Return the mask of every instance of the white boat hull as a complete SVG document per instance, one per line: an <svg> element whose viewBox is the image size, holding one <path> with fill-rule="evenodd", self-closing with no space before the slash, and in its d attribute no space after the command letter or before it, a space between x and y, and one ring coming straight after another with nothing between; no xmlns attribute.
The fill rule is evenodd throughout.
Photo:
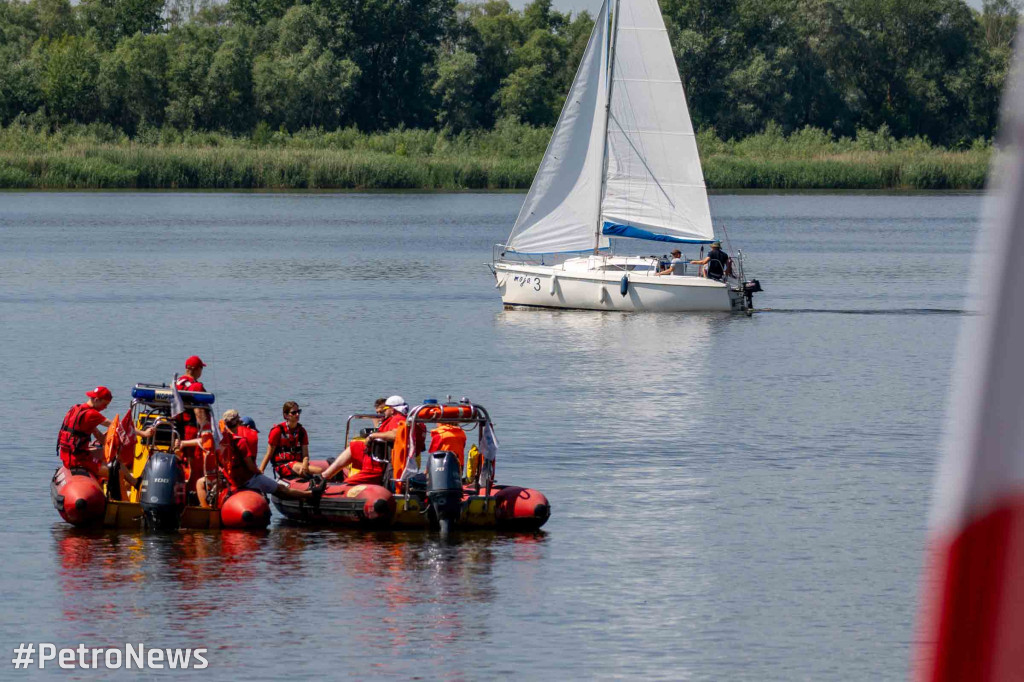
<svg viewBox="0 0 1024 682"><path fill-rule="evenodd" d="M529 265L515 263L497 262L493 265L497 284L505 307L533 307L633 312L638 311L665 312L727 312L743 310L742 295L725 283L694 276L656 276L646 273L595 270L581 271L566 270L557 266ZM623 274L628 280L625 296L621 292Z"/></svg>

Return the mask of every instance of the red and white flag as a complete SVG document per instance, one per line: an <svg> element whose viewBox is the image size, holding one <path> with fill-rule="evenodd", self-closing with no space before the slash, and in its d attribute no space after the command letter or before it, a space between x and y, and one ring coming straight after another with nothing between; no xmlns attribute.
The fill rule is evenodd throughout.
<svg viewBox="0 0 1024 682"><path fill-rule="evenodd" d="M960 341L949 416L949 426L937 481L928 540L928 553L914 663L916 681L1024 681L1024 69L1024 52L1018 49L1015 70L1004 98L1001 136L1003 152L992 167L990 192L975 257L972 295L977 296L978 315L966 319Z"/></svg>
<svg viewBox="0 0 1024 682"><path fill-rule="evenodd" d="M123 463L130 464L133 460L135 455L136 437L132 419L132 410L128 409L124 417L117 422L115 429L115 434L117 441L117 448L113 454Z"/></svg>

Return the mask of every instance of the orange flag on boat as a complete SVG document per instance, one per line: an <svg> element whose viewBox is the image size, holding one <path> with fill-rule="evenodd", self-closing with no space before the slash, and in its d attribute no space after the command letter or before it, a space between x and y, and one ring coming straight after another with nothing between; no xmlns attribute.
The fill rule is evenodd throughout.
<svg viewBox="0 0 1024 682"><path fill-rule="evenodd" d="M107 433L104 444L104 452L106 461L110 463L116 458L130 468L134 459L136 442L135 432L133 427L131 410L128 410L122 419L116 414Z"/></svg>
<svg viewBox="0 0 1024 682"><path fill-rule="evenodd" d="M915 680L959 682L977 680L997 682L1024 680L1024 69L1024 52L1020 50L1024 36L1019 36L1015 70L1003 99L1002 152L992 166L989 196L976 250L972 296L977 296L978 315L966 318L960 340L949 417L931 517L914 666Z"/></svg>

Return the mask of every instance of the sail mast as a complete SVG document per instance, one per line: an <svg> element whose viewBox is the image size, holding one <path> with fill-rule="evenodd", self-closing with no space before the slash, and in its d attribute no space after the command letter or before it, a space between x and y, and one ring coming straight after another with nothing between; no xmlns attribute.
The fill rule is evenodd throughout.
<svg viewBox="0 0 1024 682"><path fill-rule="evenodd" d="M607 20L610 26L608 33L607 95L604 105L603 138L600 166L601 178L600 189L598 193L595 232L594 255L599 254L602 232L602 204L605 191L607 168L608 133L613 82L614 64L614 54L619 13L619 0L615 0Z"/></svg>

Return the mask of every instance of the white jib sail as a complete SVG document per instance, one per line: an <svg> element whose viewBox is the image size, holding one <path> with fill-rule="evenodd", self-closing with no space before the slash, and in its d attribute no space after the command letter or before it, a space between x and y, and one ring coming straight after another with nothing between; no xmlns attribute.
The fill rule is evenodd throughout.
<svg viewBox="0 0 1024 682"><path fill-rule="evenodd" d="M508 248L521 253L547 253L590 250L594 248L602 170L601 161L604 143L603 134L603 113L607 95L607 1L602 7L575 78L545 153L509 238ZM602 239L602 246L607 246L607 239Z"/></svg>
<svg viewBox="0 0 1024 682"><path fill-rule="evenodd" d="M607 178L602 207L603 221L636 227L660 234L686 239L709 240L714 238L709 206L695 138L680 78L657 0L621 0L615 40L608 142Z"/></svg>

